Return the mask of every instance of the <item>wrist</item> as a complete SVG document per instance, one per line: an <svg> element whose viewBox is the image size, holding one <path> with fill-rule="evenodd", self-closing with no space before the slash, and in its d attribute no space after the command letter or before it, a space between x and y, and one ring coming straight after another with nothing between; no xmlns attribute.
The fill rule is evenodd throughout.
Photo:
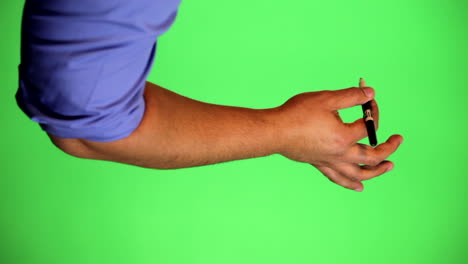
<svg viewBox="0 0 468 264"><path fill-rule="evenodd" d="M272 154L279 154L283 155L290 144L289 142L291 135L291 128L287 126L284 116L284 110L280 107L271 108L262 110L265 119L269 125L269 136L271 139Z"/></svg>

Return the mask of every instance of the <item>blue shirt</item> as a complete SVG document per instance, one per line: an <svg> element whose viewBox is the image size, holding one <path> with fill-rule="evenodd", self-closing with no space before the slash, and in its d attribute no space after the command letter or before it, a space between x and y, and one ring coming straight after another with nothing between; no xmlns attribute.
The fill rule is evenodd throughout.
<svg viewBox="0 0 468 264"><path fill-rule="evenodd" d="M127 137L137 128L142 119L145 108L143 93L147 76L152 66L157 44L157 37L167 31L174 21L181 0L26 0L23 12L21 43L21 61L19 65L19 86L16 96L17 104L29 118L38 123L44 131L63 138L80 138L103 142L111 141Z"/></svg>

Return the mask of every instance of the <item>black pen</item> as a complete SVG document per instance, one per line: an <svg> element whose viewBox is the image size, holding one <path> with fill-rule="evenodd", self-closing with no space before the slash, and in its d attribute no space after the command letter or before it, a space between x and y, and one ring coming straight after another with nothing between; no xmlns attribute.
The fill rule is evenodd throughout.
<svg viewBox="0 0 468 264"><path fill-rule="evenodd" d="M376 146L377 144L377 140L375 128L374 121L372 113L371 100L362 105L362 109L364 114L364 118L368 135L370 145L372 146ZM366 84L362 77L361 79L360 77L359 85L360 89L366 87Z"/></svg>

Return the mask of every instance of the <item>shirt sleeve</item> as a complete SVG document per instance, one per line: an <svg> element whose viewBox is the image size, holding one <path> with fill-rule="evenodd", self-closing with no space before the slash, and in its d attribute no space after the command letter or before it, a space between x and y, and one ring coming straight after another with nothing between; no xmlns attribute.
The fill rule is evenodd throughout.
<svg viewBox="0 0 468 264"><path fill-rule="evenodd" d="M147 76L152 66L157 46L157 37L167 31L175 19L180 0L133 0L129 1L113 0L27 0L23 9L21 44L21 61L19 65L19 86L15 97L18 105L29 118L38 123L44 131L63 138L80 138L103 142L111 141L127 137L137 128L142 119L145 108L143 93Z"/></svg>

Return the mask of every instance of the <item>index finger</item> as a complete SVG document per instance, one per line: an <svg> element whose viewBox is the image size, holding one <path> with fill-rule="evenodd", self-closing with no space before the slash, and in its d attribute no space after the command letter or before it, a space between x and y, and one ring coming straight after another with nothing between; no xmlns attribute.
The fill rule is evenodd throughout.
<svg viewBox="0 0 468 264"><path fill-rule="evenodd" d="M373 87L366 87L362 88L356 87L351 87L344 89L338 90L334 90L329 92L330 97L327 99L328 107L332 110L336 110L343 109L363 104L374 98L375 94Z"/></svg>

